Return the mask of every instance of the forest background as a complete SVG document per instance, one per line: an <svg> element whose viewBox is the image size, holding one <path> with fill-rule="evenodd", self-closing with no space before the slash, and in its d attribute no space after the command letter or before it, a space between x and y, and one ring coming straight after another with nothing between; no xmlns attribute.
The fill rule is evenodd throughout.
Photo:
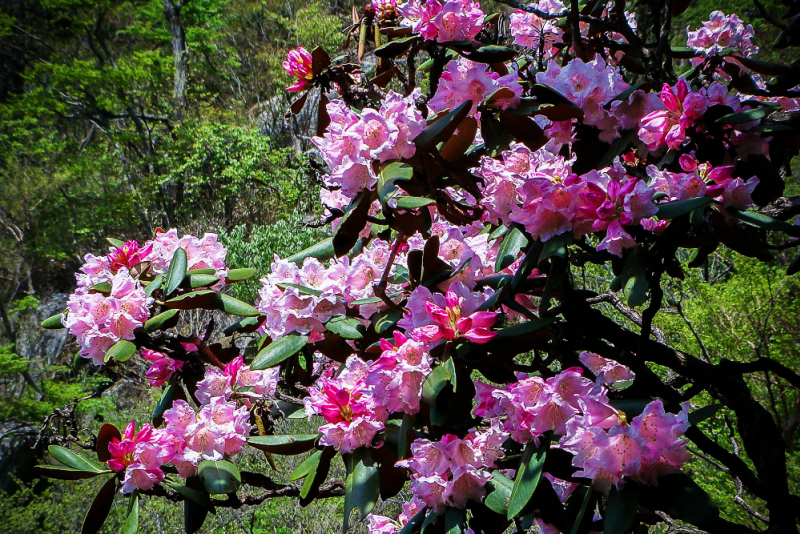
<svg viewBox="0 0 800 534"><path fill-rule="evenodd" d="M118 425L148 416L156 399L148 396L143 368L72 366L77 348L62 331L40 331L38 322L62 308L84 254L107 249L106 237L144 240L157 228L177 227L187 233L217 232L228 248L228 265L253 267L265 275L275 254L286 256L311 244L324 234L311 225L320 215L318 200L320 162L311 149L312 116L284 116L292 96L283 89L292 82L281 65L289 48L320 45L336 57L342 49L353 6L361 11L364 0L182 0L0 0L0 374L0 522L7 533L77 531L99 482L67 483L39 479L31 469L41 451L31 449L44 416L80 397L79 421L94 430L107 421ZM702 353L709 361L721 356L744 361L766 355L793 369L800 369L800 296L795 279L785 276L780 255L774 264L761 264L719 249L699 273L669 284L667 305L655 319L674 347ZM204 532L324 533L341 524L342 504L338 498L301 508L292 499L275 499L256 508L222 511L207 521ZM685 46L687 26L695 30L715 9L738 14L755 28L758 59L789 64L791 49L776 52L769 47L777 34L751 0L697 0L673 25L674 46ZM790 485L800 485L800 393L767 372L748 379L782 430L790 453ZM761 527L737 500L760 511L761 503L738 489L724 471L698 453L687 470L718 502L723 516ZM145 500L139 532L174 532L182 529L182 509L166 501ZM707 422L720 444L733 450L725 417L719 414ZM586 270L587 279L606 288L613 275L600 270ZM124 506L116 506L104 529L118 531ZM239 298L255 301L257 281L237 288ZM775 0L762 2L766 13L777 16L785 9ZM246 459L263 472L270 468L259 452ZM485 12L509 12L504 5L482 1ZM798 193L797 178L788 176L786 196ZM291 472L290 460L278 459L278 474ZM364 69L374 68L367 53Z"/></svg>

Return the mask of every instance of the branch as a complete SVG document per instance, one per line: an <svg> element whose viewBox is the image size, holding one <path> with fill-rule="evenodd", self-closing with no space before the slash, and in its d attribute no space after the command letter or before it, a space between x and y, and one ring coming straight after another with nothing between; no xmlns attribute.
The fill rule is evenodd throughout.
<svg viewBox="0 0 800 534"><path fill-rule="evenodd" d="M243 506L257 505L271 498L286 497L299 497L301 488L294 485L285 485L276 483L271 479L258 473L242 472L242 481L251 487L268 488L264 491L253 495L244 493L240 495L229 498L223 501L214 501L215 507L237 509ZM143 495L161 497L173 502L180 502L186 499L179 493L167 490L163 485L157 485L148 490L138 490ZM326 498L344 496L344 482L337 479L319 488L316 498Z"/></svg>
<svg viewBox="0 0 800 534"><path fill-rule="evenodd" d="M762 371L770 371L786 380L793 386L800 389L800 375L776 361L765 357L749 362L731 362L728 364L730 369L737 373L743 374Z"/></svg>
<svg viewBox="0 0 800 534"><path fill-rule="evenodd" d="M616 293L610 291L598 296L586 300L587 304L607 303L611 305L624 316L641 328L643 323L642 317L639 313L623 304L621 300ZM663 331L656 327L652 326L651 331L652 334L660 344L667 345L666 336Z"/></svg>

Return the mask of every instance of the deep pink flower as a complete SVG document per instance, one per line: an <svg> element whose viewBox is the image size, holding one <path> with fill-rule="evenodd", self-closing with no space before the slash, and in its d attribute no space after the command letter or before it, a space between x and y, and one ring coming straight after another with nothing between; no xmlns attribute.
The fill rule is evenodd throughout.
<svg viewBox="0 0 800 534"><path fill-rule="evenodd" d="M140 249L137 241L133 240L129 240L125 244L118 248L112 249L107 255L110 269L114 274L121 268L131 268L140 264L150 251L150 246Z"/></svg>
<svg viewBox="0 0 800 534"><path fill-rule="evenodd" d="M185 362L179 360L175 360L163 353L146 349L141 352L144 358L152 363L145 376L150 380L150 387L158 387L164 384L173 374L181 369Z"/></svg>
<svg viewBox="0 0 800 534"><path fill-rule="evenodd" d="M666 109L655 111L645 116L642 120L638 135L651 151L656 151L666 146L672 149L677 149L686 137L685 131L695 123L705 112L709 104L708 97L700 92L691 91L688 85L684 79L680 79L674 88L665 83L660 94L662 103Z"/></svg>
<svg viewBox="0 0 800 534"><path fill-rule="evenodd" d="M312 55L302 46L290 51L287 55L287 60L283 62L283 68L289 74L297 78L297 82L285 90L290 91L300 91L310 86L314 76L312 64Z"/></svg>
<svg viewBox="0 0 800 534"><path fill-rule="evenodd" d="M495 312L477 311L466 317L462 317L461 302L458 295L449 289L446 294L446 307L442 308L429 301L425 303L425 308L429 316L435 323L418 328L413 331L415 339L427 341L438 341L439 339L452 340L460 337L464 337L473 342L482 344L487 342L497 335L489 329L494 325L498 314Z"/></svg>

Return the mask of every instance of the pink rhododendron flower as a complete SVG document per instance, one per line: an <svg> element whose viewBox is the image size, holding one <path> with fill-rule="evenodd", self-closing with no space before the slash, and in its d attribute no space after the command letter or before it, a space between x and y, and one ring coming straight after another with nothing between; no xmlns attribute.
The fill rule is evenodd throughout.
<svg viewBox="0 0 800 534"><path fill-rule="evenodd" d="M481 30L485 16L480 7L480 3L472 0L411 0L397 9L404 16L401 25L413 28L414 32L418 32L427 40L438 40L439 42L472 40Z"/></svg>
<svg viewBox="0 0 800 534"><path fill-rule="evenodd" d="M376 433L383 428L388 414L384 408L378 404L366 382L368 371L367 365L356 356L352 356L346 361L346 366L336 379L321 377L315 387L308 388L309 396L305 398L305 408L309 416L317 414L322 416L327 424L318 428L322 435L320 444L333 446L343 455L363 446L370 446Z"/></svg>
<svg viewBox="0 0 800 534"><path fill-rule="evenodd" d="M554 46L563 42L563 30L557 26L557 20L540 19L537 15L517 9L509 18L509 27L511 34L514 38L513 44L522 46L529 49L538 50L541 46L549 57L559 50ZM533 6L546 13L552 14L564 12L565 6L558 0L538 0Z"/></svg>
<svg viewBox="0 0 800 534"><path fill-rule="evenodd" d="M140 264L150 251L150 246L140 249L137 241L133 240L129 240L120 247L112 249L107 255L110 271L115 274L119 269L124 268L129 269Z"/></svg>
<svg viewBox="0 0 800 534"><path fill-rule="evenodd" d="M382 338L380 342L383 352L380 358L371 365L366 381L367 385L372 387L373 395L377 402L391 413L399 412L414 414L419 411L419 405L422 392L422 385L426 377L431 371L429 354L425 344L408 339L400 331L394 331L394 345Z"/></svg>
<svg viewBox="0 0 800 534"><path fill-rule="evenodd" d="M312 55L302 46L290 51L287 56L287 60L283 62L283 68L289 74L298 79L292 86L286 88L287 91L300 91L310 87L314 76L312 64Z"/></svg>
<svg viewBox="0 0 800 534"><path fill-rule="evenodd" d="M443 308L428 300L425 305L427 313L434 323L414 330L413 334L416 339L427 341L438 341L439 339L452 340L463 336L474 343L486 343L497 334L489 330L494 324L498 313L483 311L476 311L468 315L462 315L461 300L454 291L448 290L446 294L446 306Z"/></svg>
<svg viewBox="0 0 800 534"><path fill-rule="evenodd" d="M201 239L191 235L185 235L179 239L177 229L158 232L154 240L147 242L145 246L150 248L150 252L143 260L151 262L151 273L160 274L167 272L175 252L179 248L183 248L187 256L187 269L215 269L215 275L223 279L227 271L225 263L227 249L218 240L218 235L211 233L205 233Z"/></svg>
<svg viewBox="0 0 800 534"><path fill-rule="evenodd" d="M130 493L136 489L148 490L164 479L164 474L160 467L161 463L158 457L158 447L153 441L153 431L150 424L145 424L139 432L135 433L135 424L132 420L126 427L122 435L122 439L113 438L108 445L108 450L111 456L107 463L111 469L118 472L125 470L122 493Z"/></svg>
<svg viewBox="0 0 800 534"><path fill-rule="evenodd" d="M708 98L700 92L691 91L685 80L681 78L674 88L665 83L661 93L661 101L666 109L653 112L644 117L638 133L639 137L652 152L667 146L672 149L677 149L686 137L686 130L694 124L705 112L708 106Z"/></svg>
<svg viewBox="0 0 800 534"><path fill-rule="evenodd" d="M692 48L706 56L714 56L723 50L729 48L738 48L742 56L749 57L757 53L758 49L751 41L754 35L753 27L749 24L745 26L739 17L734 14L727 16L721 11L714 11L710 14L709 21L704 22L702 27L694 31L688 30L687 46ZM692 65L702 64L703 58L692 58Z"/></svg>
<svg viewBox="0 0 800 534"><path fill-rule="evenodd" d="M489 65L482 63L475 63L467 59L460 57L447 64L441 77L435 96L427 103L433 110L438 112L453 108L470 99L474 105L468 115L473 116L477 111L477 106L499 89L505 88L511 91L511 96L497 99L496 101L502 109L515 108L519 103L523 91L515 71L503 76L489 70Z"/></svg>
<svg viewBox="0 0 800 534"><path fill-rule="evenodd" d="M141 355L147 360L153 363L146 373L145 376L149 379L151 387L158 387L164 384L173 374L181 369L185 362L179 360L175 360L163 353L157 351L144 349Z"/></svg>
<svg viewBox="0 0 800 534"><path fill-rule="evenodd" d="M630 381L635 378L635 374L627 367L613 360L607 359L595 353L585 351L580 353L579 360L601 381L606 385L611 385L617 382L624 381Z"/></svg>
<svg viewBox="0 0 800 534"><path fill-rule="evenodd" d="M204 404L211 402L216 397L221 397L228 400L234 392L246 397L272 397L275 393L279 376L279 368L271 368L263 370L251 370L249 365L245 365L241 356L237 356L222 370L215 368L209 368L205 373L204 379L198 382L195 395L198 401Z"/></svg>

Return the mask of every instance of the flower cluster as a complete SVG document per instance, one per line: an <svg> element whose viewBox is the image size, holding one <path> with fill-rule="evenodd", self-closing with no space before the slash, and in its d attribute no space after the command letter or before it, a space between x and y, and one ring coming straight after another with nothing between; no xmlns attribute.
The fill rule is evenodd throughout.
<svg viewBox="0 0 800 534"><path fill-rule="evenodd" d="M371 514L368 515L369 522L368 531L369 534L393 534L399 531L418 513L425 507L424 503L418 499L414 499L402 505L402 511L399 515L397 524L388 517ZM472 534L469 528L464 534Z"/></svg>
<svg viewBox="0 0 800 534"><path fill-rule="evenodd" d="M739 17L734 14L727 16L722 11L715 11L710 14L709 21L703 22L703 27L693 31L687 29L688 35L687 46L692 48L706 56L714 56L727 48L737 48L746 58L757 53L758 49L751 40L754 35L753 27L749 24L745 26ZM692 65L702 64L703 58L692 58Z"/></svg>
<svg viewBox="0 0 800 534"><path fill-rule="evenodd" d="M579 356L579 361L589 369L597 378L600 381L608 387L616 383L630 381L634 380L635 375L630 368L615 361L604 358L598 354L584 351Z"/></svg>
<svg viewBox="0 0 800 534"><path fill-rule="evenodd" d="M329 103L327 109L331 121L323 136L311 139L319 148L323 158L330 169L330 174L323 177L327 186L341 187L342 194L353 199L361 190L373 188L378 179L372 164L373 159L381 162L414 156L415 150L413 140L423 129L422 114L416 109L415 101L420 95L419 90L405 98L390 90L378 109L364 108L359 118L344 102L336 100Z"/></svg>
<svg viewBox="0 0 800 534"><path fill-rule="evenodd" d="M223 279L227 272L225 261L227 253L226 247L218 241L218 236L213 233L205 233L202 238L186 234L182 237L178 237L177 229L172 229L168 231L157 231L154 240L145 244L152 250L143 260L151 262L151 272L155 274L166 273L168 270L175 252L178 248L183 248L187 256L187 270L206 269L214 269L216 275Z"/></svg>
<svg viewBox="0 0 800 534"><path fill-rule="evenodd" d="M303 47L299 47L290 51L287 55L287 60L283 62L283 68L289 74L297 78L296 82L285 90L290 91L301 91L311 86L314 75L312 65L313 62L311 54Z"/></svg>
<svg viewBox="0 0 800 534"><path fill-rule="evenodd" d="M587 63L575 58L562 68L553 60L548 61L547 70L536 74L536 81L547 85L566 97L584 112L583 123L594 126L601 130L600 139L606 142L610 142L619 135L616 118L603 107L619 94L629 88L618 70L608 65L598 53L592 61Z"/></svg>
<svg viewBox="0 0 800 534"><path fill-rule="evenodd" d="M89 291L88 287L81 288L69 297L67 305L68 313L61 321L68 328L71 334L76 336L81 356L91 359L95 365L103 365L106 351L121 339L130 340L134 339L134 330L142 325L149 317L149 305L153 302L146 295L140 283L132 277L126 269L121 269L114 275L110 275L111 289L107 295L99 292Z"/></svg>
<svg viewBox="0 0 800 534"><path fill-rule="evenodd" d="M132 420L126 427L122 435L122 439L112 438L108 445L108 450L111 457L107 462L110 468L117 472L125 470L124 483L122 490L126 494L138 489L149 489L164 479L164 474L160 467L162 463L159 459L159 445L150 424L145 424L139 432L135 433L135 424Z"/></svg>
<svg viewBox="0 0 800 534"><path fill-rule="evenodd" d="M682 143L686 137L686 130L693 125L704 114L708 107L708 97L701 92L692 91L685 80L681 79L673 88L665 83L660 94L661 101L666 109L654 111L644 117L638 133L639 137L651 151L657 151L666 146L672 149L677 149Z"/></svg>
<svg viewBox="0 0 800 534"><path fill-rule="evenodd" d="M426 344L408 339L400 331L394 331L394 345L384 339L380 339L380 345L383 351L380 357L370 365L368 374L365 380L366 385L371 387L372 394L377 403L391 413L399 413L414 414L420 410L420 400L423 382L431 370L431 359Z"/></svg>
<svg viewBox="0 0 800 534"><path fill-rule="evenodd" d="M585 417L574 417L567 425L567 434L561 441L561 448L574 454L572 465L580 469L575 476L593 479L593 488L607 493L614 484L619 490L623 485L625 476L644 484L655 485L658 477L678 472L680 467L691 458L686 448L687 441L680 438L690 426L688 420L688 402L683 407L678 415L665 412L662 401L656 400L647 405L642 414L634 418L629 425L621 421L610 426L593 424Z"/></svg>
<svg viewBox="0 0 800 534"><path fill-rule="evenodd" d="M437 511L441 510L446 506L465 508L469 499L479 502L485 494L485 485L490 479L492 474L486 469L495 467L495 461L503 456L501 445L508 438L507 434L494 425L483 431L472 430L462 439L452 434L445 434L440 441L435 442L425 439L417 439L411 445L412 458L397 462L396 465L411 470L411 482L409 489L417 500Z"/></svg>
<svg viewBox="0 0 800 534"><path fill-rule="evenodd" d="M522 46L529 49L542 49L550 56L557 52L555 45L562 43L564 31L558 27L556 20L542 19L535 14L517 9L509 18L509 29L514 39L513 44ZM558 0L540 0L530 5L548 14L562 13L565 9L564 4Z"/></svg>
<svg viewBox="0 0 800 534"><path fill-rule="evenodd" d="M141 354L144 358L152 363L145 375L148 379L151 387L160 387L175 373L181 370L185 362L180 360L176 360L163 353L157 351L144 349Z"/></svg>
<svg viewBox="0 0 800 534"><path fill-rule="evenodd" d="M438 40L439 42L472 40L481 30L485 16L478 2L471 0L410 0L405 4L397 8L403 17L401 24L407 27L411 27L415 33L419 33L426 40Z"/></svg>
<svg viewBox="0 0 800 534"><path fill-rule="evenodd" d="M319 428L321 435L320 444L334 446L338 452L345 454L363 446L370 446L377 432L383 428L388 416L386 409L380 404L372 393L372 389L367 383L368 365L356 356L351 356L337 378L321 377L317 382L316 386L308 389L309 396L305 398L305 410L310 415L321 415L327 423Z"/></svg>
<svg viewBox="0 0 800 534"><path fill-rule="evenodd" d="M494 312L482 311L476 311L466 315L462 309L462 299L454 291L448 290L445 297L445 306L441 307L430 301L425 301L425 308L433 324L417 328L413 332L415 338L429 342L435 342L443 339L448 341L463 337L475 343L487 343L497 334L489 330L494 324L498 314Z"/></svg>
<svg viewBox="0 0 800 534"><path fill-rule="evenodd" d="M467 59L460 57L449 62L441 76L435 96L430 100L429 105L436 112L454 108L463 102L470 100L474 103L469 116L475 115L478 107L485 99L500 89L507 89L511 94L496 96L496 101L502 109L512 108L519 105L522 89L516 71L503 76L489 70L489 66L482 63L475 63Z"/></svg>
<svg viewBox="0 0 800 534"><path fill-rule="evenodd" d="M271 397L275 394L279 375L279 368L272 368L256 371L245 365L241 356L237 356L221 370L217 368L210 368L206 372L203 380L197 383L197 389L195 396L199 402L206 404L216 397L222 397L227 401L235 392L241 397L253 397L257 398L266 397Z"/></svg>
<svg viewBox="0 0 800 534"><path fill-rule="evenodd" d="M421 339L433 336L436 340L444 339L458 331L463 335L465 331L458 330L457 322L461 318L467 318L478 312L478 308L486 301L492 291L474 292L461 282L456 282L450 285L446 295L439 293L433 293L427 288L423 286L417 287L409 297L406 306L408 311L397 325ZM449 325L450 317L447 312L448 308L456 315L454 325ZM486 316L478 315L478 323L489 320ZM473 325L477 328L485 329L485 326ZM493 337L482 330L476 334L486 334ZM494 316L490 322L494 324ZM446 321L441 324L439 320ZM470 329L474 326L470 323Z"/></svg>

